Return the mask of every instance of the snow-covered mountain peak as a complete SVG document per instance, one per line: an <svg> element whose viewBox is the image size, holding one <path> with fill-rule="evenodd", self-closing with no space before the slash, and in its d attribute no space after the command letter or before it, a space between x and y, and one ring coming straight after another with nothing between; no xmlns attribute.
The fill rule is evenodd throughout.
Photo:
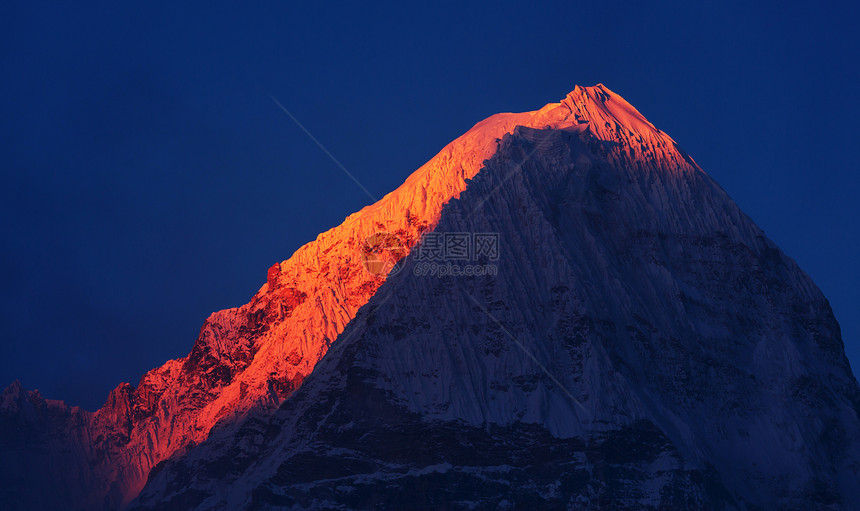
<svg viewBox="0 0 860 511"><path fill-rule="evenodd" d="M675 143L622 98L602 85L576 88L563 100L533 112L496 115L475 126L384 200L402 208L429 186L458 186L428 226L436 236L494 232L499 242L495 259L476 260L494 272L452 273L467 263L453 258L436 263L453 271L434 274L426 257L427 239L352 317L300 388L264 420L247 420L235 431L213 435L203 444L169 462L148 482L132 509L145 510L185 506L197 509L400 509L418 503L441 509L717 509L737 511L759 509L851 510L860 497L860 392L844 354L839 329L825 298L809 279ZM355 215L355 220L380 213L378 204ZM476 165L473 157L492 154ZM459 175L470 179L462 189Z"/></svg>
<svg viewBox="0 0 860 511"><path fill-rule="evenodd" d="M709 493L693 479L731 487L739 501L761 501L740 480L786 476L780 467L758 469L753 464L778 454L798 467L818 465L791 480L809 485L813 503L842 491L827 473L855 460L859 392L845 360L835 320L820 292L763 234L673 140L603 84L575 88L561 100L533 111L492 115L446 146L395 190L269 267L261 286L248 304L211 314L187 356L147 372L136 386L121 384L94 414L47 399L14 383L3 394L0 423L0 480L14 481L0 497L20 500L22 509L123 508L148 484L139 504L161 509L168 500L183 509L212 496L209 508L247 507L244 502L221 506L220 497L243 497L250 488L259 506L287 506L304 491L288 486L308 480L323 498L355 503L363 491L410 473L420 478L475 462L475 488L462 486L463 496L493 480L507 487L524 477L547 487L536 502L586 490L599 497L611 483L659 501L659 492L682 495L688 503ZM412 249L426 233L496 233L500 239L496 278L422 278ZM392 276L367 268L368 257L394 236L402 271ZM570 466L564 489L553 471L536 475L529 466ZM828 430L851 445L844 456L828 444ZM800 503L810 500L781 483L771 487ZM630 478L606 480L606 468L632 470ZM800 449L828 451L817 459L801 457ZM338 496L341 477L357 496ZM333 469L359 459L342 474ZM846 471L846 488L857 479Z"/></svg>

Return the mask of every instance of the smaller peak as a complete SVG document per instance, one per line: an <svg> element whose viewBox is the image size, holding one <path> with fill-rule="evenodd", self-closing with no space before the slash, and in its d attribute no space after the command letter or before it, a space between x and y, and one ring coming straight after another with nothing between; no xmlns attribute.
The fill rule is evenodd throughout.
<svg viewBox="0 0 860 511"><path fill-rule="evenodd" d="M132 392L135 390L133 385L127 382L122 382L109 393L127 393Z"/></svg>
<svg viewBox="0 0 860 511"><path fill-rule="evenodd" d="M33 395L26 391L20 381L16 379L16 380L6 387L0 396L0 410L8 411L11 410L18 410L27 400L28 396Z"/></svg>
<svg viewBox="0 0 860 511"><path fill-rule="evenodd" d="M620 96L603 84L599 83L591 88L599 91L608 98L615 98Z"/></svg>
<svg viewBox="0 0 860 511"><path fill-rule="evenodd" d="M16 380L6 387L3 392L4 395L13 394L17 395L23 393L24 390L20 380L16 379Z"/></svg>
<svg viewBox="0 0 860 511"><path fill-rule="evenodd" d="M576 84L574 88L568 95L569 96L576 94L586 94L589 88L590 89L594 87L592 87L584 86Z"/></svg>
<svg viewBox="0 0 860 511"><path fill-rule="evenodd" d="M566 98L581 97L585 97L592 101L596 102L605 103L619 96L603 84L598 82L595 86L588 86L576 85L573 91L568 94Z"/></svg>

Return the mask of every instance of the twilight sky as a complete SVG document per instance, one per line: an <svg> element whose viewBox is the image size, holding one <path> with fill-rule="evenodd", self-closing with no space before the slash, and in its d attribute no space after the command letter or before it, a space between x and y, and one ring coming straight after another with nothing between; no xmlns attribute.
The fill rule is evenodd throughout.
<svg viewBox="0 0 860 511"><path fill-rule="evenodd" d="M556 4L428 2L419 7L286 2L240 8L214 1L187 8L172 2L149 2L135 9L119 2L60 5L12 0L0 6L0 223L2 288L0 302L0 388L17 378L46 395L95 410L121 380L135 384L146 370L188 353L208 313L245 303L265 281L267 268L371 201L272 101L275 96L374 195L381 198L452 139L494 112L531 110L560 99L576 85L606 84L674 138L820 286L836 311L853 368L860 368L860 162L860 41L856 3L730 2L666 2L660 7L631 7L611 2L561 2Z"/></svg>

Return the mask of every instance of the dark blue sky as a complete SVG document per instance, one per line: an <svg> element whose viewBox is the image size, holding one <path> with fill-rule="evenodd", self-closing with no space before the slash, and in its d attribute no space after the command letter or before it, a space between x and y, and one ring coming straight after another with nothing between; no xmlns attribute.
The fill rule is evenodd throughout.
<svg viewBox="0 0 860 511"><path fill-rule="evenodd" d="M2 277L0 300L0 386L19 378L29 388L92 409L100 405L111 388L189 350L204 319L211 311L244 304L266 279L266 269L370 200L272 101L275 96L378 198L391 190L453 138L495 112L531 110L560 99L577 84L606 83L677 140L764 230L811 275L833 304L853 366L860 367L860 252L858 143L860 112L860 48L855 3L684 3L634 8L608 2L569 2L531 6L526 2L465 6L461 2L347 6L303 2L244 7L207 3L191 8L153 1L135 9L118 2L69 6L15 1L0 6L0 109Z"/></svg>

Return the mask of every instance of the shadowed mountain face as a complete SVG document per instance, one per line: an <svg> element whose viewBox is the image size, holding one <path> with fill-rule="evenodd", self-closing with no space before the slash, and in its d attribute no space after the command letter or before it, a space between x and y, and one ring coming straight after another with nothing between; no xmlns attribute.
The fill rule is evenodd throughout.
<svg viewBox="0 0 860 511"><path fill-rule="evenodd" d="M819 290L685 153L620 97L601 85L573 90L564 100L533 112L492 116L455 141L383 200L358 212L269 270L267 282L246 306L212 314L189 355L146 374L138 386L120 385L102 409L91 414L11 385L0 404L3 498L13 509L120 508L150 509L399 508L417 501L429 508L717 509L847 509L860 499L860 392L845 357L837 323ZM406 257L389 277L367 269L368 239L391 240ZM469 254L430 252L434 242L458 239L473 243ZM495 251L477 253L477 236L496 241Z"/></svg>

